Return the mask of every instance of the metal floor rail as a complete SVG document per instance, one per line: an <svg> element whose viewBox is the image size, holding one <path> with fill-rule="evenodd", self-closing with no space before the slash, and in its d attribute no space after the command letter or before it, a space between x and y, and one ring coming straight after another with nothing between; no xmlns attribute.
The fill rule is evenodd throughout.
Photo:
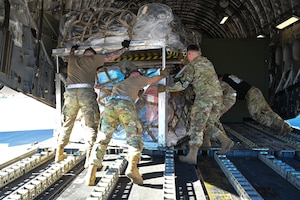
<svg viewBox="0 0 300 200"><path fill-rule="evenodd" d="M43 169L39 170L39 172L35 172L37 175L32 175L26 179L18 182L18 178L23 178L21 177L29 172L30 175L31 171L26 172L26 168L30 168L30 170L33 170L46 162L51 162L50 159L54 157L54 152L43 152L42 155L34 155L31 157L23 159L12 165L18 167L8 168L12 170L7 174L1 174L1 180L3 183L7 179L11 180L10 189L3 186L2 192L7 191L1 195L0 199L7 200L26 200L35 199L39 196L61 178L65 174L69 172L73 167L83 160L84 155L70 155L65 159L58 163L50 163ZM22 176L15 177L21 173L23 173ZM4 170L9 167L6 167Z"/></svg>
<svg viewBox="0 0 300 200"><path fill-rule="evenodd" d="M217 155L216 152L214 157L217 162L228 179L236 191L242 199L248 199L261 200L263 199L260 195L255 189L242 174L235 166L226 156L227 155Z"/></svg>
<svg viewBox="0 0 300 200"><path fill-rule="evenodd" d="M235 143L234 148L224 156L215 153L220 148L213 143L214 147L209 150L199 150L197 166L179 162L178 156L188 152L172 148L163 150L144 150L138 166L144 181L144 186L132 184L124 174L127 165L126 154L126 149L118 147L110 147L105 155L102 168L97 171L96 186L86 186L84 180L87 170L82 168L85 155L80 153L79 149L71 149L68 157L59 163L53 163L54 152L41 150L39 154L21 158L17 161L1 169L1 181L0 199L43 200L53 199L60 200L87 200L126 199L130 200L141 199L145 200L152 199L176 200L185 199L234 199L276 199L289 200L298 199L300 192L299 134L291 133L283 137L272 134L272 130L251 123L229 124L224 126L228 135ZM24 178L20 183L19 178Z"/></svg>

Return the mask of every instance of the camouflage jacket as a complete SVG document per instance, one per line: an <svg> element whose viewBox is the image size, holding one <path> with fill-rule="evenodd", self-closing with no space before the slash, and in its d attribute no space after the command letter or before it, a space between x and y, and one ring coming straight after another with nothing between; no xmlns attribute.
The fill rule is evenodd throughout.
<svg viewBox="0 0 300 200"><path fill-rule="evenodd" d="M188 87L189 84L191 84L196 95L196 99L197 97L199 98L204 95L205 96L222 96L222 90L216 73L213 64L205 57L199 56L189 63L184 73L184 74L179 81L171 85L166 87L166 91L171 92L176 92L184 90Z"/></svg>

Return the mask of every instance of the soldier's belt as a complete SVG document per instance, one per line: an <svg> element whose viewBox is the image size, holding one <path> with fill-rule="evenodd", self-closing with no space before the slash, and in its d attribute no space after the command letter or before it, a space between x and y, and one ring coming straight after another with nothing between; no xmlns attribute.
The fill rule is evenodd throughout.
<svg viewBox="0 0 300 200"><path fill-rule="evenodd" d="M66 87L66 89L83 88L92 88L94 87L90 84L85 83L81 83L79 84L71 84Z"/></svg>
<svg viewBox="0 0 300 200"><path fill-rule="evenodd" d="M112 99L119 99L126 100L131 102L135 102L128 96L114 95L112 96L110 96L106 98L108 101Z"/></svg>

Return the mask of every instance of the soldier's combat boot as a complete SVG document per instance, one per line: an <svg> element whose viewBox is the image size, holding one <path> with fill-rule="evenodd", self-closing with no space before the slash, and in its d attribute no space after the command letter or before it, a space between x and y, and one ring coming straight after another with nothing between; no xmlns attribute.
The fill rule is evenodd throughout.
<svg viewBox="0 0 300 200"><path fill-rule="evenodd" d="M96 165L89 165L85 179L85 181L86 185L90 186L94 186L95 184L96 177L97 167Z"/></svg>
<svg viewBox="0 0 300 200"><path fill-rule="evenodd" d="M87 168L90 166L88 165L94 165L99 169L101 169L103 165L103 160L106 152L107 146L108 145L104 145L100 144L99 146L93 146L92 150L89 151L87 148L87 153L84 167ZM90 152L89 154L88 156L88 152Z"/></svg>
<svg viewBox="0 0 300 200"><path fill-rule="evenodd" d="M128 165L126 170L125 173L126 176L131 179L132 182L139 185L143 185L143 179L139 172L138 167L137 169L137 165L138 163L140 158L137 156L129 156L128 161Z"/></svg>
<svg viewBox="0 0 300 200"><path fill-rule="evenodd" d="M86 175L85 180L86 185L90 186L95 185L96 175L97 169L102 167L102 164L103 160L107 147L107 145L100 145L98 146L93 146L92 151L91 149L89 157L88 154L86 158L85 168L87 165L88 170Z"/></svg>
<svg viewBox="0 0 300 200"><path fill-rule="evenodd" d="M62 146L58 146L56 150L55 159L55 163L57 163L63 160L67 157L67 155L64 151L64 147Z"/></svg>
<svg viewBox="0 0 300 200"><path fill-rule="evenodd" d="M189 152L187 156L179 156L179 160L184 163L192 164L196 165L197 163L197 159L198 149L200 148L196 147L190 147Z"/></svg>
<svg viewBox="0 0 300 200"><path fill-rule="evenodd" d="M292 132L292 129L290 125L286 123L284 123L282 127L282 128L278 134L278 135L283 136L287 135L288 133Z"/></svg>
<svg viewBox="0 0 300 200"><path fill-rule="evenodd" d="M210 136L206 134L204 134L203 138L203 142L201 147L205 149L210 149L211 147L211 143Z"/></svg>
<svg viewBox="0 0 300 200"><path fill-rule="evenodd" d="M228 138L226 134L222 132L223 133L221 133L217 136L217 140L221 143L221 150L220 150L216 153L220 154L224 154L228 152L234 145L234 142L230 139Z"/></svg>

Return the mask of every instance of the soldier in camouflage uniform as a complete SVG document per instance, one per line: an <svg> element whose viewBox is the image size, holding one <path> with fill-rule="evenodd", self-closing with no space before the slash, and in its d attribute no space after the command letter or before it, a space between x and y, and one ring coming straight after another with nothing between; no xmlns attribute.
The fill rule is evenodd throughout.
<svg viewBox="0 0 300 200"><path fill-rule="evenodd" d="M78 56L73 53L80 47L78 45L72 46L68 60L66 91L64 93L64 104L62 110L63 117L62 118L62 129L58 136L58 144L55 157L55 162L59 162L65 158L67 154L64 154L64 147L68 144L73 127L79 110L81 110L85 123L86 128L86 132L85 132L87 140L86 145L86 160L85 167L87 166L87 162L90 154L91 148L96 139L97 128L99 123L100 113L97 100L97 96L94 90L94 86L96 71L98 67L103 65L104 63L115 59L122 55L129 47L130 41L126 40L122 41L123 48L115 52L108 54L96 54L95 50L91 48L87 48L84 52L82 56Z"/></svg>
<svg viewBox="0 0 300 200"><path fill-rule="evenodd" d="M223 93L222 100L223 98L223 108L220 114L220 116L222 116L236 103L236 99L237 93L229 84L221 80L220 79L220 83Z"/></svg>
<svg viewBox="0 0 300 200"><path fill-rule="evenodd" d="M192 107L190 119L191 119L190 128L188 134L190 135L189 148L189 152L187 156L179 156L179 161L192 164L197 164L197 156L199 147L202 145L203 139L203 135L204 129L210 137L218 139L221 143L221 150L217 153L226 153L235 144L226 135L226 134L216 127L215 124L219 119L221 110L223 109L222 100L222 90L216 73L213 65L206 57L202 57L198 46L194 45L190 45L187 49L187 56L189 63L184 74L179 81L169 86L164 87L163 85L159 85L158 89L159 93L164 91L171 92L176 92L184 90L190 85L192 85L195 95L194 103Z"/></svg>
<svg viewBox="0 0 300 200"><path fill-rule="evenodd" d="M292 129L289 124L282 119L278 114L274 112L266 101L260 89L254 86L232 74L225 74L221 79L226 82L233 88L237 91L237 99L242 100L246 99L247 106L250 116L256 121L268 127L271 127L277 129L277 135L285 135L293 130Z"/></svg>
<svg viewBox="0 0 300 200"><path fill-rule="evenodd" d="M237 93L236 92L229 84L219 79L220 83L223 93L222 97L223 103L223 108L220 114L220 118L224 114L235 104L236 100ZM210 139L212 139L208 136L209 135L204 133L203 143L201 147L203 148L207 148L207 149L211 148L211 143ZM216 126L225 132L222 125L221 124L219 120L217 123L216 121Z"/></svg>
<svg viewBox="0 0 300 200"><path fill-rule="evenodd" d="M101 167L105 152L114 132L119 124L121 124L126 133L126 141L129 146L128 155L128 166L125 172L126 176L130 178L133 183L141 185L143 184L143 179L138 170L137 165L140 160L143 148L142 133L142 125L138 117L135 107L135 101L138 97L140 89L146 86L157 82L166 77L168 72L166 70L162 70L159 76L154 76L150 78L141 75L139 71L133 71L128 73L129 77L118 83L113 87L111 95L108 99L101 117L101 126L98 133L97 138L92 150L89 164L88 172L86 178L86 185L95 185L96 174L97 168Z"/></svg>

